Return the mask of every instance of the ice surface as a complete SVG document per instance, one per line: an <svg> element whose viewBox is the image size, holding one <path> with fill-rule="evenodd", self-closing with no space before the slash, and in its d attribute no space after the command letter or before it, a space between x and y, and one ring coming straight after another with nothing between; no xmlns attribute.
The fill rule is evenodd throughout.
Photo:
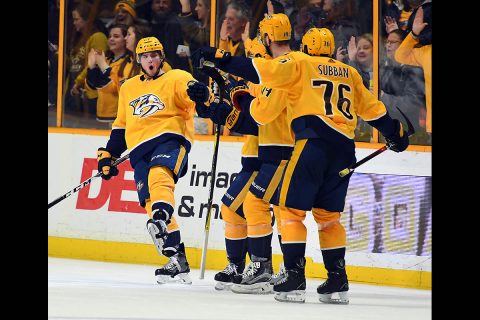
<svg viewBox="0 0 480 320"><path fill-rule="evenodd" d="M421 290L350 283L350 305L327 305L318 301L316 287L325 280L319 279L307 279L307 295L305 304L280 303L274 300L273 295L241 295L226 291L215 291L213 278L216 271L207 270L203 280L199 280L199 269L193 269L190 275L193 281L193 285L175 284L157 285L154 274L155 266L54 258L48 257L48 319L64 319L72 320L95 319L144 320L148 319L179 320L196 319L261 320L298 319L345 320L354 319L358 320L431 319L431 290Z"/></svg>

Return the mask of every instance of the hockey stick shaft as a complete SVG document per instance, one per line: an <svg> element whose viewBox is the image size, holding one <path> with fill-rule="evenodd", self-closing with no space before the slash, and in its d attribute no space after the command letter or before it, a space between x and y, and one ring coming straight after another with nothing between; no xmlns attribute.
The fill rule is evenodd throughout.
<svg viewBox="0 0 480 320"><path fill-rule="evenodd" d="M88 179L84 181L73 189L61 196L54 200L48 204L48 209L49 209L55 205L68 197L73 194L77 192L86 186L90 184L93 179L101 176L102 174L103 173L99 172L98 173ZM129 158L129 154L126 154L126 155L118 159L111 164L114 166L116 166L123 162Z"/></svg>
<svg viewBox="0 0 480 320"><path fill-rule="evenodd" d="M211 212L213 205L213 198L215 182L219 142L221 125L216 123L215 138L214 153L213 153L210 186L208 204L208 209L205 223L204 234L204 243L202 249L202 254L200 268L200 275L199 279L204 279L205 270L206 266L206 257L208 246L209 231L210 227L211 217ZM226 81L219 72L219 71L210 65L204 63L201 70L211 78L218 87L219 91L220 99L223 100L223 98L226 93Z"/></svg>
<svg viewBox="0 0 480 320"><path fill-rule="evenodd" d="M211 173L212 171L210 187L209 190L208 209L205 224L205 228L204 241L202 249L202 253L200 271L200 279L204 279L205 270L206 264L206 256L208 245L209 233L211 218L211 213L213 205L213 199L216 171L216 170L220 133L220 124L216 124L215 141L214 151L213 156Z"/></svg>
<svg viewBox="0 0 480 320"><path fill-rule="evenodd" d="M351 166L340 171L339 173L340 177L343 177L347 175L353 171L358 167L368 161L382 153L388 149L388 147L386 145L384 146L372 153L361 160L357 162Z"/></svg>
<svg viewBox="0 0 480 320"><path fill-rule="evenodd" d="M364 163L368 161L382 153L388 149L389 149L388 145L385 145L371 154L361 160L357 162L351 166L340 171L339 174L340 177L344 177L353 171L358 167ZM397 106L397 109L403 117L405 121L407 124L407 129L406 133L409 137L416 133L415 132L413 125L407 116Z"/></svg>

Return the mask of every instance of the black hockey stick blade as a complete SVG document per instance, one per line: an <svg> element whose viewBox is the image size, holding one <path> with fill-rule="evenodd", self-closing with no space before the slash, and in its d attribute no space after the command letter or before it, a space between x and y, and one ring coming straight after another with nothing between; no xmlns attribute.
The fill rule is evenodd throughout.
<svg viewBox="0 0 480 320"><path fill-rule="evenodd" d="M396 106L397 109L403 117L405 121L407 124L407 134L409 137L413 135L415 132L414 127L412 123L406 115L402 112L398 106Z"/></svg>

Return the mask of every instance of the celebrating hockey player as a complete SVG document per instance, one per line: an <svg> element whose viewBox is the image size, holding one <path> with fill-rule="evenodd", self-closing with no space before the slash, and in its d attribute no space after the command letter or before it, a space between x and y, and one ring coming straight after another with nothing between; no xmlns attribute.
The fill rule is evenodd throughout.
<svg viewBox="0 0 480 320"><path fill-rule="evenodd" d="M194 64L198 66L198 59L214 62L220 69L253 82L288 92L288 108L291 113L291 127L295 135L295 146L280 183L280 197L282 240L286 274L274 287L275 299L284 302L305 302L305 269L306 229L303 222L307 211L311 210L317 223L324 264L328 272L328 280L317 288L320 302L348 304L349 300L347 293L349 289L345 265L346 233L340 222L340 214L344 208L346 194L351 173L342 179L337 173L355 162L354 130L359 116L383 134L391 151L402 152L408 147L409 139L400 122L390 117L384 105L363 86L361 77L355 69L332 58L335 48L333 35L327 28L309 30L302 39L302 52L291 52L271 60L260 58L248 59L240 57L233 57L227 52L213 48L200 48L194 55ZM271 46L279 29L271 28L268 32L260 34L266 47ZM280 14L272 14L263 19L269 20ZM280 46L288 45L277 42Z"/></svg>
<svg viewBox="0 0 480 320"><path fill-rule="evenodd" d="M141 65L143 73L128 80L122 85L119 92L118 113L112 127L110 137L105 148L98 148L98 170L103 173L102 177L107 180L119 174L117 168L112 165L112 161L128 149L130 153L130 161L133 168L140 205L145 208L150 218L147 222L147 229L159 254L170 258L168 263L155 271L158 283L164 283L172 280L190 284L190 271L178 225L173 214L175 203L174 195L175 183L186 173L188 156L193 141L194 127L193 121L194 105L186 93L187 83L194 79L190 74L182 70L174 69L166 73L162 68L165 58L163 46L156 37L141 38L136 47L137 63Z"/></svg>
<svg viewBox="0 0 480 320"><path fill-rule="evenodd" d="M248 183L249 189L244 197L243 210L246 219L245 230L248 235L248 250L252 261L242 274L233 277L232 291L238 293L271 293L271 284L275 282L279 275L272 280L271 246L272 230L270 207L271 202L274 206L274 212L278 221L280 221L278 206L278 186L286 164L293 149L294 139L287 118L286 92L252 84L246 85L239 83L231 88L230 96L235 108L225 103L208 103L210 94L207 87L201 83L192 83L188 90L191 99L197 102L196 108L198 113L210 118L216 123L224 124L233 131L241 133L258 135L259 144L258 151L258 158L261 162L261 166L257 176L252 178ZM287 16L281 16L282 19L275 20L259 26L262 31L270 23L285 27L283 32L277 36L278 41L289 42L291 29ZM247 43L247 56L256 56L255 51L261 56L271 59L265 48L256 38ZM284 54L290 50L287 45L288 50L272 50L274 57ZM278 227L279 239L281 239L281 231ZM236 197L235 202L240 199Z"/></svg>

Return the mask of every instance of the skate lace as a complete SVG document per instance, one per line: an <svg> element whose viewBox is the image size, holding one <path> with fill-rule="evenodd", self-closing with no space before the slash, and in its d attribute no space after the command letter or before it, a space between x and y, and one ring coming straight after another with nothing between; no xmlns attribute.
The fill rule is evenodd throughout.
<svg viewBox="0 0 480 320"><path fill-rule="evenodd" d="M176 271L178 268L178 263L175 258L171 257L169 261L163 268L170 271Z"/></svg>
<svg viewBox="0 0 480 320"><path fill-rule="evenodd" d="M237 266L233 263L229 263L222 272L228 275L237 274Z"/></svg>
<svg viewBox="0 0 480 320"><path fill-rule="evenodd" d="M288 278L288 273L285 271L284 270L285 277L283 277L278 281L276 285L279 285L284 283L287 282Z"/></svg>
<svg viewBox="0 0 480 320"><path fill-rule="evenodd" d="M258 264L254 262L250 262L250 263L245 271L242 275L242 278L245 278L249 276L253 276L256 272L258 270L257 265Z"/></svg>
<svg viewBox="0 0 480 320"><path fill-rule="evenodd" d="M285 273L286 275L286 269L282 266L279 271L280 272L278 272L271 277L274 279L276 279L284 275Z"/></svg>

